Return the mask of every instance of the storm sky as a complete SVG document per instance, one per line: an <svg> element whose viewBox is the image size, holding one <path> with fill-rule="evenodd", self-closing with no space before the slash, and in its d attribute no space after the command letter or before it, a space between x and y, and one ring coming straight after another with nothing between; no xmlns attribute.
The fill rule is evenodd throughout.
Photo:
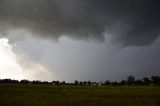
<svg viewBox="0 0 160 106"><path fill-rule="evenodd" d="M67 81L82 80L101 81L110 80L114 81L124 79L129 75L133 75L139 78L146 76L156 75L160 75L160 13L160 0L85 0L14 0L0 0L0 37L5 38L9 40L8 45L12 46L11 50L16 56L16 61L21 70L20 74L26 73L25 79L55 80L63 80ZM6 73L4 69L2 73ZM17 72L15 69L11 71Z"/></svg>

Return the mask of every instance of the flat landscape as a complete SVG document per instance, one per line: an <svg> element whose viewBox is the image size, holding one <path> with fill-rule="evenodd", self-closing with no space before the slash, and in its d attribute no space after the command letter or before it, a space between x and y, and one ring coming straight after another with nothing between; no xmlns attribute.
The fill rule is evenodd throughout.
<svg viewBox="0 0 160 106"><path fill-rule="evenodd" d="M34 105L39 106L160 106L160 86L73 86L75 85L71 86L64 85L66 86L60 85L59 86L53 85L35 85L29 84L31 85L19 84L0 84L0 106L15 106L19 105L20 106L26 106L24 105L30 106Z"/></svg>

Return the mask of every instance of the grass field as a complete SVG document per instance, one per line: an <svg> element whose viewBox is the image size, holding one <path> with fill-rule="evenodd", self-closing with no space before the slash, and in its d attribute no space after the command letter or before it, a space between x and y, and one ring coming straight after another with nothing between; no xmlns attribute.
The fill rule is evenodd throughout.
<svg viewBox="0 0 160 106"><path fill-rule="evenodd" d="M38 106L160 106L160 87L145 86L137 87L139 86L127 87L106 87L100 86L102 87L94 86L90 86L85 87L77 86L62 86L42 85L23 85L5 84L1 84L0 87L0 106L15 106L20 105L20 106L24 105L31 106L35 105Z"/></svg>

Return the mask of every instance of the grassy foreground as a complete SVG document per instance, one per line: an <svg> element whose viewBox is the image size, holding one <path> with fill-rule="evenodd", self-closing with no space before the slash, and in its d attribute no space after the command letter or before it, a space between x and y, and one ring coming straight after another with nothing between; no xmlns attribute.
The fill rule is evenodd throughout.
<svg viewBox="0 0 160 106"><path fill-rule="evenodd" d="M101 86L101 87L96 86L88 87L90 86L85 87L79 86L61 86L41 85L24 85L4 84L0 84L0 106L9 106L7 105L14 106L21 105L34 106L32 105L41 106L160 106L160 87L152 86L146 86L136 87L138 86L132 87L105 87Z"/></svg>

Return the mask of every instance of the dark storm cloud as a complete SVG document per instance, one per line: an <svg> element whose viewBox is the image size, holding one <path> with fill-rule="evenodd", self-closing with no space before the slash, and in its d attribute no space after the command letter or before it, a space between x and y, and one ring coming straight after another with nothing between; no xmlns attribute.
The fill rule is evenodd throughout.
<svg viewBox="0 0 160 106"><path fill-rule="evenodd" d="M104 40L104 33L110 37L108 37L112 42L116 42L120 43L124 45L147 45L151 43L158 37L160 30L160 13L159 15L160 8L159 3L160 5L160 0L98 0L41 0L0 0L0 30L3 35L7 34L7 32L13 29L27 29L35 35L41 37L58 39L60 36L65 35L77 39L93 39Z"/></svg>

